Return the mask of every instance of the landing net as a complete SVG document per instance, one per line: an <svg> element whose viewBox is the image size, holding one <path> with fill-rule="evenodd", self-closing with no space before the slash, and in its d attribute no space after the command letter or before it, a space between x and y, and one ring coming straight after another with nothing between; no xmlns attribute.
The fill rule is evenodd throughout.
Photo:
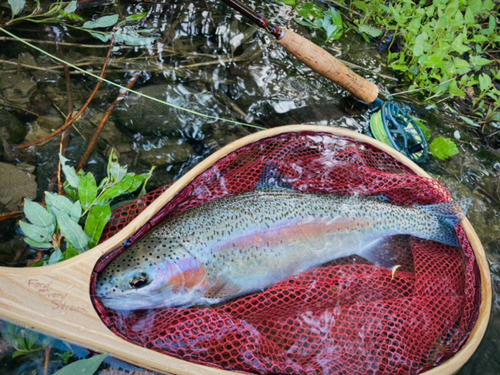
<svg viewBox="0 0 500 375"><path fill-rule="evenodd" d="M456 230L462 249L403 235L391 237L391 247L399 267L392 276L391 270L378 267L357 256L339 259L322 267L304 272L281 282L260 293L252 294L214 308L164 308L126 312L106 309L96 298L94 304L104 323L117 335L138 345L195 363L252 374L419 374L440 364L452 356L463 346L476 322L480 303L480 278L473 251L461 226L457 223ZM229 154L199 176L160 211L152 220L130 239L130 243L137 241L150 228L165 220L206 202L255 189L264 167L271 161L294 188L305 192L385 196L391 203L403 205L425 205L450 201L450 194L442 184L429 178L419 176L389 155L367 144L346 138L324 133L302 132L285 134L255 142ZM104 239L114 235L163 192L164 187L114 211L113 219L105 230ZM120 247L98 264L97 273L124 249Z"/></svg>

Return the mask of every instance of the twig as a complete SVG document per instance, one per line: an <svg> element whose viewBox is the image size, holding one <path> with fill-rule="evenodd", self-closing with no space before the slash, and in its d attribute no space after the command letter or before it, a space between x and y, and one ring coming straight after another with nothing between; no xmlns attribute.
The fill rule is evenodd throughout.
<svg viewBox="0 0 500 375"><path fill-rule="evenodd" d="M121 89L119 94L117 98L113 103L108 109L96 130L77 168L77 171L81 170L86 164L90 155L93 150L99 136L107 121L111 115L114 110L123 99L128 92L129 91ZM141 72L137 72L128 83L126 88L129 89L133 86L139 77Z"/></svg>
<svg viewBox="0 0 500 375"><path fill-rule="evenodd" d="M486 51L483 52L485 53L491 58L497 62L499 65L500 63L500 61L496 59L496 58Z"/></svg>
<svg viewBox="0 0 500 375"><path fill-rule="evenodd" d="M99 79L93 92L87 101L78 112L75 116L74 116L60 128L49 135L38 140L33 142L15 147L15 151L16 150L24 149L44 142L52 138L63 131L74 123L81 115L86 109L95 96L100 86L102 81ZM109 47L108 53L102 68L100 78L103 78L105 73L107 64L109 60L113 48L114 40L113 38Z"/></svg>
<svg viewBox="0 0 500 375"><path fill-rule="evenodd" d="M57 67L47 68L43 68L22 63L5 60L0 59L0 63L12 65L17 65L15 66L26 68L32 70L39 70L52 72L57 73L61 73L58 71L53 69L57 68ZM62 66L61 66L58 68L62 68ZM2 72L5 73L6 71ZM17 72L17 70L14 71Z"/></svg>
<svg viewBox="0 0 500 375"><path fill-rule="evenodd" d="M4 213L0 214L0 221L6 220L11 218L19 216L24 214L24 212L22 211L11 211L13 212Z"/></svg>
<svg viewBox="0 0 500 375"><path fill-rule="evenodd" d="M44 375L48 375L48 369L50 361L50 358L51 346L47 346L45 349L45 353L44 370Z"/></svg>

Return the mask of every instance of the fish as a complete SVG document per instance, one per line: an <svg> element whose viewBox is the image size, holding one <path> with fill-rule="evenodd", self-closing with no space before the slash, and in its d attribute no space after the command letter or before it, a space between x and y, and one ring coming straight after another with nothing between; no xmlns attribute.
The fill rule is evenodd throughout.
<svg viewBox="0 0 500 375"><path fill-rule="evenodd" d="M456 247L460 247L454 225L464 218L470 203L470 199L420 206L404 206L392 204L377 197L354 196L304 192L277 185L259 183L258 189L212 201L186 211L168 220L129 247L107 265L97 278L94 291L105 307L115 310L135 310L139 309L209 307L252 293L262 291L283 280L341 257L356 255L377 263L380 259L376 253L381 244L391 236L406 234Z"/></svg>

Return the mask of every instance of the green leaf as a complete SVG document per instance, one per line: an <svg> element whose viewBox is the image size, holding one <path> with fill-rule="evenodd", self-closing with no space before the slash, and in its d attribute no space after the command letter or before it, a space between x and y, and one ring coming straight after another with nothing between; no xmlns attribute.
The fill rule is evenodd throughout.
<svg viewBox="0 0 500 375"><path fill-rule="evenodd" d="M25 199L24 208L24 212L27 218L32 224L43 227L51 227L55 226L55 222L53 217L43 206L28 199Z"/></svg>
<svg viewBox="0 0 500 375"><path fill-rule="evenodd" d="M156 167L154 165L148 173L137 176L136 175L136 179L138 176L139 178L142 176L144 177L141 190L139 193L138 197L142 196L142 195L146 194L146 186L148 182L151 177L153 172Z"/></svg>
<svg viewBox="0 0 500 375"><path fill-rule="evenodd" d="M303 20L296 18L294 18L294 21L299 24L303 26L313 28L313 29L317 29L320 27L316 25L315 24L308 20Z"/></svg>
<svg viewBox="0 0 500 375"><path fill-rule="evenodd" d="M65 252L64 256L64 260L66 260L76 256L80 254L79 253L73 246L68 246Z"/></svg>
<svg viewBox="0 0 500 375"><path fill-rule="evenodd" d="M358 29L359 32L364 33L374 38L380 37L383 33L380 29L367 25L360 25Z"/></svg>
<svg viewBox="0 0 500 375"><path fill-rule="evenodd" d="M22 11L25 5L26 1L24 0L8 0L8 2L12 10L12 18L20 12Z"/></svg>
<svg viewBox="0 0 500 375"><path fill-rule="evenodd" d="M474 66L475 70L477 70L484 66L485 65L487 65L493 62L493 60L486 59L481 57L482 56L471 56L470 59L471 64Z"/></svg>
<svg viewBox="0 0 500 375"><path fill-rule="evenodd" d="M365 2L361 1L352 1L354 2L350 3L360 10L366 13L368 13L370 9L369 7Z"/></svg>
<svg viewBox="0 0 500 375"><path fill-rule="evenodd" d="M69 215L58 210L56 210L55 213L60 230L62 234L66 239L68 241L72 243L79 252L86 250L88 247L88 243L89 239L79 224L72 220Z"/></svg>
<svg viewBox="0 0 500 375"><path fill-rule="evenodd" d="M415 56L420 56L423 54L426 43L425 43L428 38L428 34L425 32L420 33L415 40L415 44L413 50L414 57Z"/></svg>
<svg viewBox="0 0 500 375"><path fill-rule="evenodd" d="M71 187L67 181L66 180L63 184L63 187L66 193L70 199L74 202L78 200L78 192L76 188Z"/></svg>
<svg viewBox="0 0 500 375"><path fill-rule="evenodd" d="M97 187L95 179L93 175L89 172L83 177L82 177L78 186L78 195L81 202L84 210L87 210L89 206L93 203L97 196Z"/></svg>
<svg viewBox="0 0 500 375"><path fill-rule="evenodd" d="M74 221L78 223L82 214L82 207L80 201L78 201L74 203L69 215Z"/></svg>
<svg viewBox="0 0 500 375"><path fill-rule="evenodd" d="M65 352L61 354L59 353L55 353L55 355L60 356L63 361L64 364L67 364L69 360L74 354L70 352Z"/></svg>
<svg viewBox="0 0 500 375"><path fill-rule="evenodd" d="M459 8L459 4L458 1L453 1L452 3L448 5L444 12L444 14L448 17L452 17L457 12Z"/></svg>
<svg viewBox="0 0 500 375"><path fill-rule="evenodd" d="M323 18L323 10L319 7L313 3L305 2L306 3L301 3L295 7L295 9L300 16L308 20L312 18L314 20Z"/></svg>
<svg viewBox="0 0 500 375"><path fill-rule="evenodd" d="M55 212L58 210L63 213L69 215L73 207L73 202L65 196L59 195L53 193L45 192L45 194L47 206Z"/></svg>
<svg viewBox="0 0 500 375"><path fill-rule="evenodd" d="M97 370L103 361L109 354L102 354L88 359L85 359L74 362L58 371L52 375L93 375Z"/></svg>
<svg viewBox="0 0 500 375"><path fill-rule="evenodd" d="M56 264L57 263L62 260L62 253L60 249L58 248L52 253L48 261L48 265Z"/></svg>
<svg viewBox="0 0 500 375"><path fill-rule="evenodd" d="M478 34L475 35L474 34L470 40L472 42L479 43L483 43L488 41L489 40L486 36Z"/></svg>
<svg viewBox="0 0 500 375"><path fill-rule="evenodd" d="M41 249L47 249L52 247L52 243L50 242L41 242L30 239L32 238L26 237L25 236L24 240L27 244L34 248Z"/></svg>
<svg viewBox="0 0 500 375"><path fill-rule="evenodd" d="M451 156L455 155L459 153L459 151L456 145L452 140L440 137L434 139L430 145L429 149L432 154L436 157L442 160L445 160Z"/></svg>
<svg viewBox="0 0 500 375"><path fill-rule="evenodd" d="M133 192L138 186L133 190L132 189L136 184L135 176L132 174L126 174L122 180L117 184L113 186L108 188L98 197L97 202L106 202L110 200L126 193Z"/></svg>
<svg viewBox="0 0 500 375"><path fill-rule="evenodd" d="M415 120L416 122L422 131L423 134L427 142L428 141L429 141L431 135L429 130L426 125L425 125L420 121L416 119Z"/></svg>
<svg viewBox="0 0 500 375"><path fill-rule="evenodd" d="M27 350L16 350L12 355L12 359L19 357L19 356L28 354L30 352Z"/></svg>
<svg viewBox="0 0 500 375"><path fill-rule="evenodd" d="M465 12L464 21L465 19L466 24L470 25L474 25L476 23L474 14L468 6Z"/></svg>
<svg viewBox="0 0 500 375"><path fill-rule="evenodd" d="M155 42L157 38L151 37L141 37L137 34L123 33L117 33L116 35L115 33L115 38L116 42L121 43L125 43L126 45L133 46L142 46L151 44Z"/></svg>
<svg viewBox="0 0 500 375"><path fill-rule="evenodd" d="M494 33L496 28L496 18L491 15L490 15L488 24L488 28L486 29L481 30L481 33L484 35L488 35L488 36Z"/></svg>
<svg viewBox="0 0 500 375"><path fill-rule="evenodd" d="M62 169L66 178L66 180L72 188L77 188L80 178L76 172L74 168L68 165L69 159L66 158L60 154L59 153L60 162L61 160Z"/></svg>
<svg viewBox="0 0 500 375"><path fill-rule="evenodd" d="M131 21L137 21L142 19L147 16L147 12L145 12L138 14L134 14L129 16L124 19L124 21L120 22L120 24Z"/></svg>
<svg viewBox="0 0 500 375"><path fill-rule="evenodd" d="M456 81L452 81L450 84L449 89L450 94L451 94L454 96L461 97L459 98L464 98L466 94L464 91L459 88L458 87Z"/></svg>
<svg viewBox="0 0 500 375"><path fill-rule="evenodd" d="M87 29L104 28L112 26L116 24L118 20L118 14L108 16L104 16L94 21L88 21L84 23L82 27Z"/></svg>
<svg viewBox="0 0 500 375"><path fill-rule="evenodd" d="M454 40L451 46L453 50L461 54L462 54L470 50L470 48L464 45L463 42L463 35L461 34L459 34Z"/></svg>
<svg viewBox="0 0 500 375"><path fill-rule="evenodd" d="M94 205L90 211L87 217L85 225L85 233L90 237L89 245L89 249L97 245L101 236L103 230L105 226L109 221L111 217L111 209L109 203L99 205Z"/></svg>
<svg viewBox="0 0 500 375"><path fill-rule="evenodd" d="M23 221L19 221L19 224L25 236L29 238L38 243L44 243L51 242L51 239L54 232L54 228L49 227L45 227L29 224Z"/></svg>
<svg viewBox="0 0 500 375"><path fill-rule="evenodd" d="M108 177L108 183L113 184L120 182L127 172L127 166L122 167L119 165L118 158L114 153L115 152L111 152L108 161L107 171Z"/></svg>
<svg viewBox="0 0 500 375"><path fill-rule="evenodd" d="M63 11L68 14L72 13L77 9L77 5L78 1L76 0L72 0L64 9Z"/></svg>
<svg viewBox="0 0 500 375"><path fill-rule="evenodd" d="M482 73L478 78L481 91L483 91L487 90L491 87L492 83L492 81L488 74Z"/></svg>
<svg viewBox="0 0 500 375"><path fill-rule="evenodd" d="M39 339L40 335L38 332L32 330L26 329L25 330L25 338L26 346L28 349L32 349L34 345L37 341Z"/></svg>
<svg viewBox="0 0 500 375"><path fill-rule="evenodd" d="M466 73L465 70L470 70L470 64L465 60L458 58L457 57L454 61L454 66L457 70L461 70L465 72L461 73L464 74Z"/></svg>
<svg viewBox="0 0 500 375"><path fill-rule="evenodd" d="M92 32L89 34L96 38L102 41L103 42L107 42L112 39L112 34L110 33L98 33Z"/></svg>

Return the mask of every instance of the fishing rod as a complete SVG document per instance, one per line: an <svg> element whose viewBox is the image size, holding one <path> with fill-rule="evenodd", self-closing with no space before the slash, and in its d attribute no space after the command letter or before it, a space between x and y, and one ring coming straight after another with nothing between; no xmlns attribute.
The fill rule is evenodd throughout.
<svg viewBox="0 0 500 375"><path fill-rule="evenodd" d="M273 25L265 18L237 0L221 0L225 3L276 37L276 42L282 46L286 51L315 71L348 91L359 100L373 107L370 118L369 134L378 140L391 146L414 161L421 162L426 160L428 152L428 147L425 136L416 122L409 114L409 109L392 102L385 102L378 98L379 92L378 86L355 73L328 52L305 38L290 30Z"/></svg>

